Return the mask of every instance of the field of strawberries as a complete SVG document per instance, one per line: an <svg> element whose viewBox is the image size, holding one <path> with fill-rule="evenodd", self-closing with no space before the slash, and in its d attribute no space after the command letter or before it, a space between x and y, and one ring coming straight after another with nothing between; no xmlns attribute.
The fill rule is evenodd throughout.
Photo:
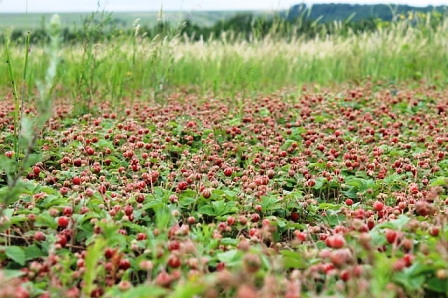
<svg viewBox="0 0 448 298"><path fill-rule="evenodd" d="M1 206L0 235L0 297L289 297L448 297L448 92L422 82L414 87L367 82L362 85L317 90L307 85L298 93L280 92L254 98L205 98L185 92L172 93L163 105L141 99L122 108L105 103L93 103L91 113L73 117L73 105L55 101L53 116L46 124L31 153L42 156L39 161L24 169L22 177L15 182L20 192L15 201ZM5 98L0 105L1 196L8 196L8 166L25 156L17 156L12 145L14 101ZM32 118L36 110L30 107L23 112Z"/></svg>

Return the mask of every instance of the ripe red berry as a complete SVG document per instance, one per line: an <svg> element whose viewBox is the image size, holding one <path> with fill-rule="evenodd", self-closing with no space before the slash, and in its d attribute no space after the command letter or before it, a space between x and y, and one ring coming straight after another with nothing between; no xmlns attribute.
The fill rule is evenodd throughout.
<svg viewBox="0 0 448 298"><path fill-rule="evenodd" d="M310 187L316 186L315 185L315 180L313 179L311 179L307 181L307 185Z"/></svg>
<svg viewBox="0 0 448 298"><path fill-rule="evenodd" d="M207 199L211 197L211 191L208 189L206 189L202 191L202 196L206 199Z"/></svg>
<svg viewBox="0 0 448 298"><path fill-rule="evenodd" d="M76 185L80 185L81 183L81 178L79 177L74 177L72 181L73 184Z"/></svg>
<svg viewBox="0 0 448 298"><path fill-rule="evenodd" d="M67 187L61 187L59 191L61 194L62 195L64 196L67 195L67 194L69 190Z"/></svg>
<svg viewBox="0 0 448 298"><path fill-rule="evenodd" d="M68 218L66 216L62 216L58 218L58 226L62 228L66 228L68 226L69 222Z"/></svg>
<svg viewBox="0 0 448 298"><path fill-rule="evenodd" d="M231 168L229 167L224 170L224 175L228 177L229 177L231 176L233 172Z"/></svg>
<svg viewBox="0 0 448 298"><path fill-rule="evenodd" d="M226 221L229 226L230 226L234 225L236 220L235 219L233 216L229 216Z"/></svg>
<svg viewBox="0 0 448 298"><path fill-rule="evenodd" d="M87 147L86 148L86 153L89 155L93 155L95 153L93 148L89 146Z"/></svg>
<svg viewBox="0 0 448 298"><path fill-rule="evenodd" d="M385 233L386 239L389 244L392 244L397 240L398 236L398 232L390 229L387 229Z"/></svg>
<svg viewBox="0 0 448 298"><path fill-rule="evenodd" d="M116 251L111 248L106 248L104 254L104 255L106 259L111 259L115 253L115 252Z"/></svg>
<svg viewBox="0 0 448 298"><path fill-rule="evenodd" d="M15 288L14 297L19 298L29 298L30 296L30 295L29 291L22 286L20 286Z"/></svg>
<svg viewBox="0 0 448 298"><path fill-rule="evenodd" d="M169 242L168 246L168 250L170 251L179 250L180 248L180 243L178 241L174 240L170 242Z"/></svg>
<svg viewBox="0 0 448 298"><path fill-rule="evenodd" d="M337 249L341 248L345 246L345 241L344 237L340 234L335 234L335 235L328 237L325 242L327 246L333 248Z"/></svg>
<svg viewBox="0 0 448 298"><path fill-rule="evenodd" d="M40 242L40 241L44 241L46 238L45 234L44 233L40 231L36 231L34 235L34 240Z"/></svg>
<svg viewBox="0 0 448 298"><path fill-rule="evenodd" d="M125 270L129 269L131 266L130 261L127 259L121 259L119 263L119 267L120 269Z"/></svg>
<svg viewBox="0 0 448 298"><path fill-rule="evenodd" d="M87 197L91 197L95 194L94 193L93 189L89 188L87 189L86 189L85 193Z"/></svg>
<svg viewBox="0 0 448 298"><path fill-rule="evenodd" d="M403 260L405 261L405 265L406 267L410 267L412 265L414 258L414 256L413 255L408 253L404 255Z"/></svg>
<svg viewBox="0 0 448 298"><path fill-rule="evenodd" d="M291 213L290 217L293 222L297 222L298 221L300 217L299 213L295 212L291 212Z"/></svg>
<svg viewBox="0 0 448 298"><path fill-rule="evenodd" d="M36 166L34 167L33 168L33 172L35 175L39 175L40 173L40 168Z"/></svg>
<svg viewBox="0 0 448 298"><path fill-rule="evenodd" d="M177 188L182 191L182 190L186 190L188 186L187 182L183 181L181 181L180 183L179 181Z"/></svg>
<svg viewBox="0 0 448 298"><path fill-rule="evenodd" d="M135 199L137 203L141 203L140 204L144 202L145 198L144 194L140 193L136 196L136 197Z"/></svg>
<svg viewBox="0 0 448 298"><path fill-rule="evenodd" d="M189 216L191 217L188 217L187 221L190 225L195 223L195 218L193 216Z"/></svg>
<svg viewBox="0 0 448 298"><path fill-rule="evenodd" d="M61 246L61 247L65 247L67 242L67 238L63 235L58 235L57 238L57 242L55 242Z"/></svg>
<svg viewBox="0 0 448 298"><path fill-rule="evenodd" d="M68 217L72 215L73 213L73 208L71 207L64 207L63 212L64 215Z"/></svg>
<svg viewBox="0 0 448 298"><path fill-rule="evenodd" d="M393 271L402 271L406 266L406 261L404 259L400 259L396 261L395 262L392 267Z"/></svg>
<svg viewBox="0 0 448 298"><path fill-rule="evenodd" d="M349 206L353 205L353 200L351 199L346 199L345 203L346 203L347 206Z"/></svg>
<svg viewBox="0 0 448 298"><path fill-rule="evenodd" d="M373 205L373 208L376 209L374 210L378 212L383 210L384 206L384 204L383 203L379 201L375 201Z"/></svg>
<svg viewBox="0 0 448 298"><path fill-rule="evenodd" d="M169 288L171 283L172 283L172 278L167 272L163 271L159 273L155 280L155 284L162 287L167 288Z"/></svg>
<svg viewBox="0 0 448 298"><path fill-rule="evenodd" d="M74 166L79 167L82 165L82 160L79 158L77 158L73 161L74 165Z"/></svg>
<svg viewBox="0 0 448 298"><path fill-rule="evenodd" d="M438 227L434 226L432 226L429 230L429 234L434 237L437 237L439 235L440 229Z"/></svg>
<svg viewBox="0 0 448 298"><path fill-rule="evenodd" d="M146 239L146 234L144 233L138 233L137 236L137 240L140 241L141 241Z"/></svg>
<svg viewBox="0 0 448 298"><path fill-rule="evenodd" d="M298 232L296 233L296 237L300 242L304 242L306 240L306 236L307 236L305 232Z"/></svg>
<svg viewBox="0 0 448 298"><path fill-rule="evenodd" d="M172 268L177 268L181 266L181 261L179 257L175 254L171 254L168 259L168 266Z"/></svg>
<svg viewBox="0 0 448 298"><path fill-rule="evenodd" d="M223 262L219 262L221 263L217 263L216 268L217 271L221 271L225 269L225 263Z"/></svg>
<svg viewBox="0 0 448 298"><path fill-rule="evenodd" d="M239 216L239 220L238 220L240 224L245 225L247 224L247 219L244 215L240 215L242 216Z"/></svg>
<svg viewBox="0 0 448 298"><path fill-rule="evenodd" d="M342 270L340 274L340 277L342 281L347 282L350 278L350 272L347 270Z"/></svg>
<svg viewBox="0 0 448 298"><path fill-rule="evenodd" d="M251 216L251 221L254 222L258 222L260 219L260 215L257 213L253 213Z"/></svg>
<svg viewBox="0 0 448 298"><path fill-rule="evenodd" d="M128 205L124 208L124 212L126 216L131 216L129 215L133 214L133 207L129 205Z"/></svg>

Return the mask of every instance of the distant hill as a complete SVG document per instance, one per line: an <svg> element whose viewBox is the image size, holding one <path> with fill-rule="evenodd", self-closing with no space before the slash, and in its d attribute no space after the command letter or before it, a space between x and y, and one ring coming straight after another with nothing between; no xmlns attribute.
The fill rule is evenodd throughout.
<svg viewBox="0 0 448 298"><path fill-rule="evenodd" d="M385 21L392 21L394 14L402 14L407 15L407 13L411 11L427 13L436 10L440 12L448 12L448 6L438 6L416 7L405 5L387 5L383 4L367 5L335 4L315 4L308 8L305 4L299 4L292 6L288 14L287 13L288 19L293 19L303 15L312 20L316 20L321 17L320 21L325 23L326 22L337 20L346 20L354 14L353 21L365 20L373 18L380 18Z"/></svg>
<svg viewBox="0 0 448 298"><path fill-rule="evenodd" d="M222 20L228 19L241 12L238 11L196 11L192 12L168 11L163 11L163 20L173 23L179 23L182 19L187 19L199 26L212 26ZM54 13L0 13L0 31L5 28L12 28L21 29L30 28L35 29L41 27L42 19L49 20ZM147 12L114 12L111 17L113 22L120 28L130 28L135 20L139 17L141 26L153 26L157 24L159 11L149 11ZM81 26L85 18L91 16L91 13L80 13L75 12L71 13L60 13L61 20L64 26L68 27ZM102 15L97 13L96 18L99 19ZM255 14L262 12L250 11Z"/></svg>

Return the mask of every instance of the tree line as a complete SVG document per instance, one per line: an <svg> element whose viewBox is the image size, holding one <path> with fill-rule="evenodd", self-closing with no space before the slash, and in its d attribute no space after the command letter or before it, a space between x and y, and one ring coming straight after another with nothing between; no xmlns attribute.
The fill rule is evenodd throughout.
<svg viewBox="0 0 448 298"><path fill-rule="evenodd" d="M365 14L365 18L354 17L354 15L346 16L351 10L349 9L345 12L345 19L336 21L335 17L341 16L341 9L347 8L345 4L330 4L326 5L314 5L311 9L304 6L294 6L287 12L281 12L275 15L256 15L252 13L237 13L233 17L219 21L211 26L200 26L188 19L176 24L160 20L155 26L141 26L138 30L139 34L145 38L181 36L194 41L202 40L206 41L212 38L221 38L225 32L227 41L246 39L244 40L261 39L267 37L279 39L288 39L300 37L305 38L314 38L318 35L344 34L370 32L389 24L390 15L385 13L381 14ZM64 43L79 43L86 40L97 42L102 42L113 39L119 36L134 36L136 30L135 26L123 30L112 14L100 13L85 18L82 25L74 28L64 28L62 32ZM42 27L31 32L31 43L46 42L46 33L45 22L42 22ZM434 9L430 12L432 16L431 23L435 27L445 16L446 14ZM10 36L11 41L19 42L25 38L27 32L22 30L13 30ZM394 19L398 17L407 19L411 10L395 10L403 13L393 15ZM370 5L372 11L384 11L384 5ZM365 12L368 5L358 6ZM418 11L416 15L425 16L424 12ZM375 10L374 7L381 7L381 10ZM318 12L323 14L318 18ZM323 9L325 6L328 10Z"/></svg>

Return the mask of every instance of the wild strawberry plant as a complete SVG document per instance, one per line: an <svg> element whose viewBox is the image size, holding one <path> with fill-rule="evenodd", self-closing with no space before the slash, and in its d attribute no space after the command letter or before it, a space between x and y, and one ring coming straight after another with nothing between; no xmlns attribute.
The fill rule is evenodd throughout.
<svg viewBox="0 0 448 298"><path fill-rule="evenodd" d="M5 206L2 222L1 277L9 285L1 290L3 295L47 297L55 293L68 297L89 296L152 296L261 297L341 294L356 297L361 290L375 296L441 295L447 292L447 233L446 229L447 179L447 110L446 91L422 84L416 89L405 89L395 94L367 82L365 86L317 93L304 89L301 96L285 101L285 94L274 94L254 100L242 98L243 114L237 114L239 109L221 100L210 98L204 101L192 94L173 93L164 107L137 102L122 111L114 111L106 102L98 102L101 112L73 119L70 106L55 102L55 113L46 124L42 137L34 150L43 156L43 160L27 166L20 195L14 204ZM5 161L14 157L9 152L12 118L9 113L12 102L2 103L1 128ZM36 106L26 111L30 118L39 111Z"/></svg>

